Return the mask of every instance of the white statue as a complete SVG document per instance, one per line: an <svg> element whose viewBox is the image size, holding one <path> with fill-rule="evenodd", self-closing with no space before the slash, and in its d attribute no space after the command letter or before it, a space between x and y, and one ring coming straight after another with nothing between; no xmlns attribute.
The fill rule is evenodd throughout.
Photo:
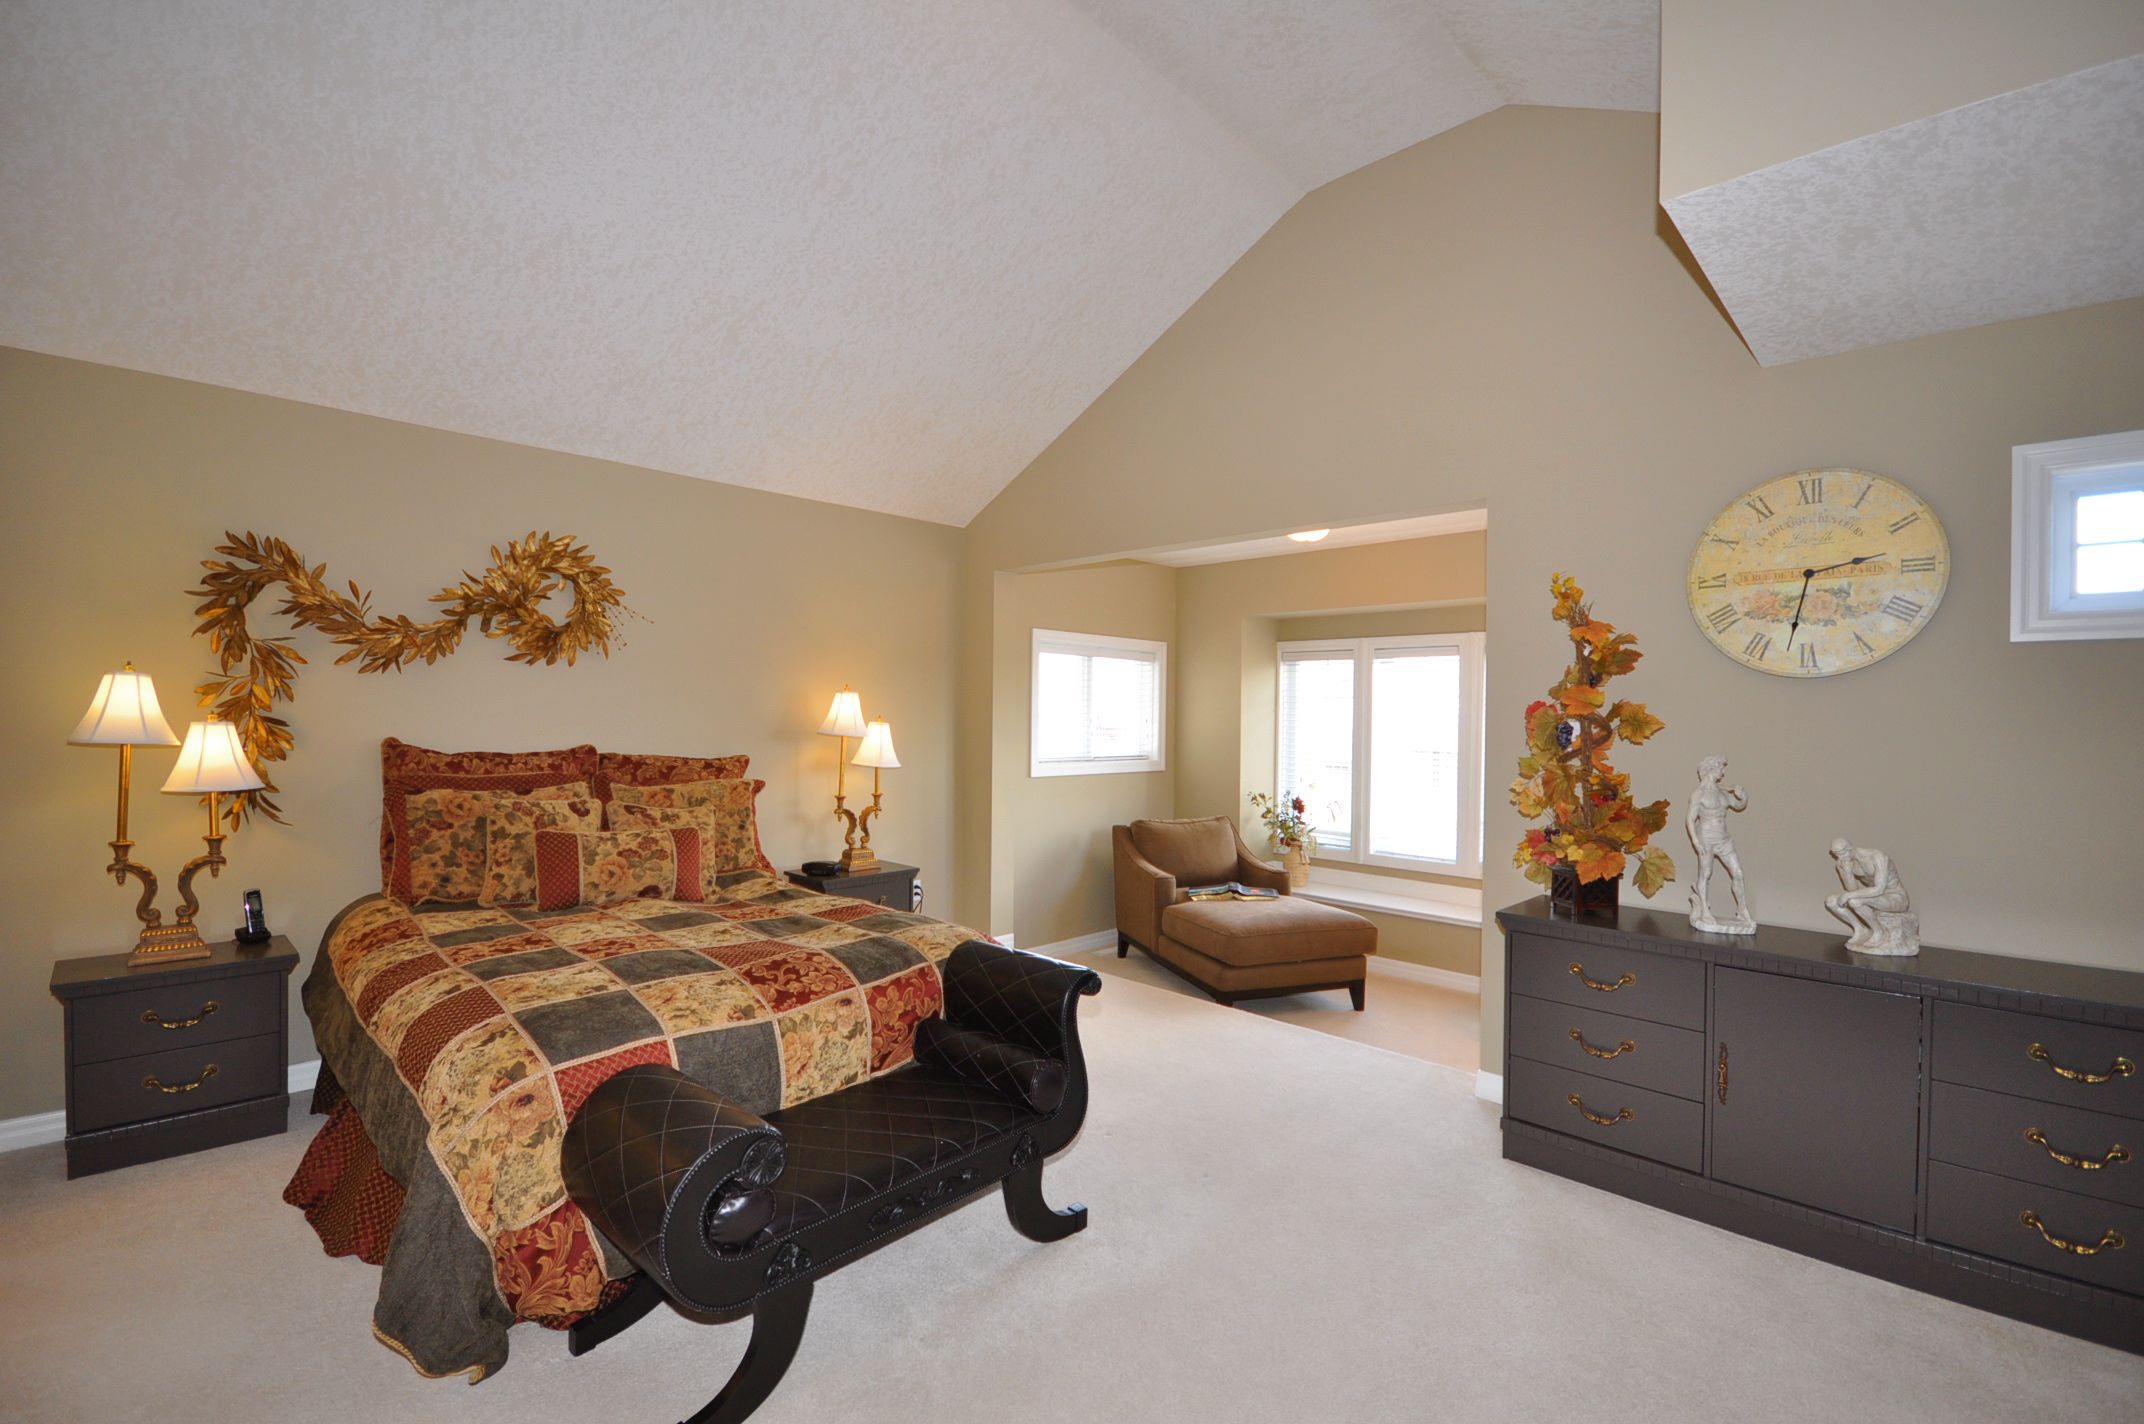
<svg viewBox="0 0 2144 1424"><path fill-rule="evenodd" d="M1826 909L1854 930L1845 945L1849 950L1864 954L1906 957L1919 954L1919 919L1911 909L1908 893L1891 858L1881 851L1856 847L1842 837L1833 841L1830 848L1844 890L1825 899Z"/></svg>
<svg viewBox="0 0 2144 1424"><path fill-rule="evenodd" d="M1756 923L1749 907L1744 876L1727 822L1728 812L1745 810L1748 803L1742 787L1721 787L1727 763L1723 757L1710 756L1698 763L1698 784L1690 796L1685 828L1697 856L1696 880L1691 892L1690 927L1701 932L1743 935L1755 934ZM1723 920L1712 913L1707 896L1714 860L1727 870L1735 908L1733 914Z"/></svg>

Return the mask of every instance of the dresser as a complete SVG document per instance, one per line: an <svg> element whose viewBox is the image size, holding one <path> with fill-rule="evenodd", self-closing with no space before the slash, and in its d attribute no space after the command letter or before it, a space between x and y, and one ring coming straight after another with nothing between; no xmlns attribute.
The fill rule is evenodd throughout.
<svg viewBox="0 0 2144 1424"><path fill-rule="evenodd" d="M279 936L256 946L227 942L212 946L210 956L173 965L128 968L126 953L63 960L54 966L50 987L65 1015L67 1174L71 1178L285 1131L289 1098L287 982L300 957L290 942Z"/></svg>
<svg viewBox="0 0 2144 1424"><path fill-rule="evenodd" d="M1639 907L1572 920L1536 898L1497 913L1506 952L1505 1157L1855 1270L2133 1352L2144 1353L2144 974L1929 947L1909 960L1848 954L1842 936L1768 926L1742 937L1695 933L1683 916Z"/></svg>

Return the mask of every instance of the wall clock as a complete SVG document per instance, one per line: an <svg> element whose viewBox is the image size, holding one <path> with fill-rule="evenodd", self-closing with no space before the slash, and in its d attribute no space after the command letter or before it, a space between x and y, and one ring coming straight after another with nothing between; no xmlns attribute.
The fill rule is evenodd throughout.
<svg viewBox="0 0 2144 1424"><path fill-rule="evenodd" d="M1780 476L1740 496L1708 524L1691 556L1686 591L1692 615L1706 638L1736 662L1765 673L1797 677L1826 677L1868 666L1900 648L1929 622L1943 598L1951 567L1947 537L1933 509L1907 487L1882 475L1855 469L1819 469Z"/></svg>

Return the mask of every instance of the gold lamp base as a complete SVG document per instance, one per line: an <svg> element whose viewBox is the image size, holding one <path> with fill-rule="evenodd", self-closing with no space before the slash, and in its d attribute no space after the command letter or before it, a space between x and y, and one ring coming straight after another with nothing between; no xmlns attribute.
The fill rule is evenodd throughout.
<svg viewBox="0 0 2144 1424"><path fill-rule="evenodd" d="M840 859L843 874L866 874L875 872L880 869L880 863L871 847L867 844L847 848Z"/></svg>
<svg viewBox="0 0 2144 1424"><path fill-rule="evenodd" d="M127 963L130 968L148 964L166 964L210 957L212 952L191 922L183 921L169 926L160 925L145 927Z"/></svg>

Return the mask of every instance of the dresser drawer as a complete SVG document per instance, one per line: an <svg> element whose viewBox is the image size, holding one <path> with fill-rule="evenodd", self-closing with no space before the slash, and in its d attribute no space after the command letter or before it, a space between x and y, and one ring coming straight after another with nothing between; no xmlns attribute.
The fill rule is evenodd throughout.
<svg viewBox="0 0 2144 1424"><path fill-rule="evenodd" d="M2144 1033L2028 1014L1943 1002L1935 1006L1931 1075L1934 1079L2144 1120Z"/></svg>
<svg viewBox="0 0 2144 1424"><path fill-rule="evenodd" d="M1701 1168L1704 1109L1699 1103L1524 1059L1513 1059L1507 1084L1507 1112L1514 1118L1693 1172Z"/></svg>
<svg viewBox="0 0 2144 1424"><path fill-rule="evenodd" d="M1691 1100L1702 1100L1706 1086L1704 1036L1699 1032L1588 1008L1514 994L1510 1000L1510 1050L1516 1056Z"/></svg>
<svg viewBox="0 0 2144 1424"><path fill-rule="evenodd" d="M1644 951L1516 934L1511 939L1511 988L1514 993L1697 1030L1704 1028L1705 968L1701 962L1673 958Z"/></svg>
<svg viewBox="0 0 2144 1424"><path fill-rule="evenodd" d="M282 1026L284 975L251 973L164 987L153 987L84 997L72 1003L72 1031L69 1041L73 1063L82 1064L278 1032Z"/></svg>
<svg viewBox="0 0 2144 1424"><path fill-rule="evenodd" d="M68 1129L75 1134L286 1092L287 1072L282 1057L280 1032L255 1037L175 1048L158 1053L78 1065L72 1069ZM180 1090L167 1092L156 1083Z"/></svg>
<svg viewBox="0 0 2144 1424"><path fill-rule="evenodd" d="M1930 1166L1928 1237L1935 1241L2039 1270L2134 1294L2144 1294L2144 1209L1938 1162Z"/></svg>
<svg viewBox="0 0 2144 1424"><path fill-rule="evenodd" d="M2144 1208L2144 1122L2039 1102L1950 1083L1938 1083L1933 1086L1929 1152L1933 1159L2026 1181Z"/></svg>

